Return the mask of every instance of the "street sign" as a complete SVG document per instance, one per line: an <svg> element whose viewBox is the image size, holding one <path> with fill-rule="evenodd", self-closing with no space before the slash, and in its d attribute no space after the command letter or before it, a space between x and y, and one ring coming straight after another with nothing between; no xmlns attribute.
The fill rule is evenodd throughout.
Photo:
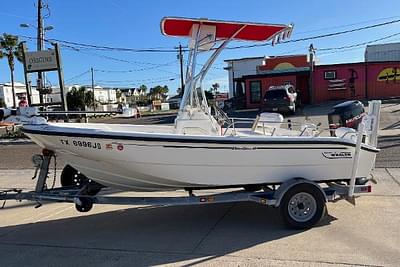
<svg viewBox="0 0 400 267"><path fill-rule="evenodd" d="M44 71L57 70L58 68L57 59L55 50L45 50L47 51L27 52L26 51L25 57L26 72L32 72Z"/></svg>

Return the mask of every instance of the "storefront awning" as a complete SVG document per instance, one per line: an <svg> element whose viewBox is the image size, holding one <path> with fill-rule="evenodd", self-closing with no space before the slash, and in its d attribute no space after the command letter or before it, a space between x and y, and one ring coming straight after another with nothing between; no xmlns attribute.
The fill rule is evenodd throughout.
<svg viewBox="0 0 400 267"><path fill-rule="evenodd" d="M300 73L305 73L310 72L310 67L294 67L296 68L278 69L272 70L268 70L258 71L257 74L260 75L269 75L271 76L286 75Z"/></svg>

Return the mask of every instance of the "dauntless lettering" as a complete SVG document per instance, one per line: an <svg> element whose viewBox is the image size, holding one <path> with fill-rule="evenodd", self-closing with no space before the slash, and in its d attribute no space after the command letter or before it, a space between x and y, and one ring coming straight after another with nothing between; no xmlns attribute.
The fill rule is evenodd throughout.
<svg viewBox="0 0 400 267"><path fill-rule="evenodd" d="M78 140L72 140L72 142L69 141L71 140L65 139L60 139L61 144L66 145L72 145L77 147L90 148L97 149L101 149L101 144L97 142L86 141Z"/></svg>

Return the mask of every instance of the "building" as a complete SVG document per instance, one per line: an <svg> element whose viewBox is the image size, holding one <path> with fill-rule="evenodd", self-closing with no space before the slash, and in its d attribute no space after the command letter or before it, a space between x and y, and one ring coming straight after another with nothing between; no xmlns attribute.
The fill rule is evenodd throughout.
<svg viewBox="0 0 400 267"><path fill-rule="evenodd" d="M378 61L374 62L369 62L349 63L317 66L313 74L314 80L314 86L315 90L314 95L315 102L319 103L331 100L356 99L382 99L400 96L400 61Z"/></svg>
<svg viewBox="0 0 400 267"><path fill-rule="evenodd" d="M368 46L366 50L366 60L363 62L319 65L315 65L315 61L311 66L307 55L291 55L265 58L260 65L252 67L256 69L256 74L242 76L240 80L244 85L245 97L244 99L246 108L257 108L261 107L265 93L271 86L290 84L294 85L299 94L302 103L320 103L335 100L364 99L382 99L394 97L400 97L400 44ZM249 65L245 69L251 69Z"/></svg>
<svg viewBox="0 0 400 267"><path fill-rule="evenodd" d="M117 89L113 88L107 88L99 86L94 86L94 95L95 101L101 104L117 103L117 95L116 93ZM91 86L92 85L83 85L84 88L85 86L85 90L88 91L92 92L93 90ZM82 87L79 85L68 86L68 91L72 90L72 88L77 88Z"/></svg>
<svg viewBox="0 0 400 267"><path fill-rule="evenodd" d="M290 55L288 56L269 57L264 60L262 65L256 66L257 74L253 75L248 75L241 77L245 84L245 99L247 108L258 108L261 106L263 97L270 86L290 84L294 85L297 90L300 91L300 97L303 103L309 102L308 83L309 82L310 70L306 55Z"/></svg>
<svg viewBox="0 0 400 267"><path fill-rule="evenodd" d="M368 62L392 61L400 61L400 43L386 43L388 44L368 45L367 45L365 53L365 61Z"/></svg>
<svg viewBox="0 0 400 267"><path fill-rule="evenodd" d="M62 101L61 97L60 88L58 87L52 86L51 89L51 93L45 95L46 103L61 103Z"/></svg>
<svg viewBox="0 0 400 267"><path fill-rule="evenodd" d="M180 105L180 104L182 97L179 93L178 95L173 96L168 98L167 101L168 102L171 109L179 109Z"/></svg>
<svg viewBox="0 0 400 267"><path fill-rule="evenodd" d="M12 87L10 82L6 82L8 83L0 83L0 99L4 100L5 106L9 108L13 106L13 102ZM14 82L15 98L15 102L18 107L18 103L24 98L27 99L26 87L24 83ZM31 90L32 103L39 103L39 94L37 90L35 90L35 87L32 87Z"/></svg>
<svg viewBox="0 0 400 267"><path fill-rule="evenodd" d="M233 59L223 60L228 65L223 69L228 70L229 98L236 97L240 96L244 94L244 85L242 77L246 75L252 75L257 74L257 66L262 65L263 61L264 61L265 57L251 57L247 58Z"/></svg>

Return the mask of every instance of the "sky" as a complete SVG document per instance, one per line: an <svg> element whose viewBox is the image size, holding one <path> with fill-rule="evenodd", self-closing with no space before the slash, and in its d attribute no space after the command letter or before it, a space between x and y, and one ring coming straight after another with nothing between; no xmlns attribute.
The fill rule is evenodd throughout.
<svg viewBox="0 0 400 267"><path fill-rule="evenodd" d="M345 0L328 1L306 0L302 1L288 0L284 1L266 0L208 0L196 1L192 0L144 1L120 0L43 0L48 6L50 11L44 22L46 26L54 26L53 30L46 32L46 39L56 39L74 42L114 47L135 48L154 48L171 49L180 44L187 45L187 39L163 36L160 31L160 20L166 16L172 16L282 24L294 23L294 30L291 39L296 39L352 29L389 21L399 19L400 0L387 0L383 2L368 0L359 1ZM96 85L115 87L137 87L143 83L149 88L158 85L168 85L172 96L180 85L179 72L179 63L176 53L143 53L112 51L102 51L83 49L78 50L63 46L61 50L65 84L91 84L90 68L95 68L94 79ZM387 39L375 43L400 42L400 34L389 38L385 38L400 32L400 22L389 25L321 39L268 46L223 51L206 78L203 88L208 89L212 83L218 82L222 91L228 91L228 80L224 60L229 59L246 57L297 54L306 54L311 41L316 50L317 64L363 61L365 46L333 51L323 51L323 49L357 44L383 38ZM20 28L21 23L36 24L36 15L35 0L2 1L0 12L0 33L8 33L21 36L21 40L27 41L28 50L36 50L36 40L26 38L36 36L36 28ZM0 61L0 82L10 82L7 60ZM15 80L23 83L23 66L16 63ZM47 75L49 84L58 85L55 73ZM232 42L229 46L246 45L242 42Z"/></svg>

